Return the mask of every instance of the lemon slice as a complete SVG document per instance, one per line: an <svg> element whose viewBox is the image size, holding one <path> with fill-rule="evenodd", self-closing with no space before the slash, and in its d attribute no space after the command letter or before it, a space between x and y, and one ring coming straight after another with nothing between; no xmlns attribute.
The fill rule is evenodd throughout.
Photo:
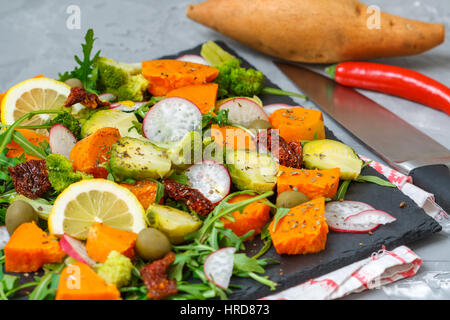
<svg viewBox="0 0 450 320"><path fill-rule="evenodd" d="M10 88L4 97L1 102L1 120L3 124L9 125L13 123L19 118L25 114L37 110L48 110L61 109L70 93L70 87L64 83L49 78L41 77L26 80ZM38 125L46 122L52 115L37 115L28 120L26 120L20 125Z"/></svg>
<svg viewBox="0 0 450 320"><path fill-rule="evenodd" d="M62 192L57 198L49 215L48 224L50 233L57 235L61 235L65 233L76 238L83 240L87 238L90 227L95 222L99 222L118 229L130 231L137 233L141 230L146 227L144 209L136 197L127 189L111 181L104 179L91 179L80 181L71 185Z"/></svg>

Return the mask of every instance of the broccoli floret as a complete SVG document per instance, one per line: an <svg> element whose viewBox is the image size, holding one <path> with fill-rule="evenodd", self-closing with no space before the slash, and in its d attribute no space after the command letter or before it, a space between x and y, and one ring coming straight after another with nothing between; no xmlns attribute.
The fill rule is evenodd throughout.
<svg viewBox="0 0 450 320"><path fill-rule="evenodd" d="M90 179L94 176L77 171L74 171L72 164L65 156L57 154L49 154L46 159L46 168L48 173L48 177L50 182L52 186L56 191L61 192L71 184L84 179Z"/></svg>
<svg viewBox="0 0 450 320"><path fill-rule="evenodd" d="M82 136L80 135L81 129L81 125L78 119L77 119L71 114L67 112L62 112L64 113L59 114L54 118L49 121L48 124L52 126L58 124L60 124L64 126L70 130L78 140Z"/></svg>
<svg viewBox="0 0 450 320"><path fill-rule="evenodd" d="M133 265L130 259L116 251L111 251L106 260L104 264L99 265L96 269L99 276L103 278L109 284L114 284L119 287L126 285L130 282L131 278L131 274L133 267Z"/></svg>
<svg viewBox="0 0 450 320"><path fill-rule="evenodd" d="M224 98L238 96L252 97L257 96L262 93L278 95L282 95L295 96L305 98L305 96L303 95L274 88L270 88L264 87L265 78L262 72L250 68L248 69L241 67L241 61L224 50L212 41L210 41L202 45L201 54L211 65L219 70L219 74L215 81L219 85L217 97Z"/></svg>
<svg viewBox="0 0 450 320"><path fill-rule="evenodd" d="M105 92L109 92L118 95L118 100L124 100L143 101L143 94L148 85L148 81L141 75L142 68L140 63L135 64L121 63L105 57L100 57L96 59L95 65L98 69L98 75L97 86Z"/></svg>

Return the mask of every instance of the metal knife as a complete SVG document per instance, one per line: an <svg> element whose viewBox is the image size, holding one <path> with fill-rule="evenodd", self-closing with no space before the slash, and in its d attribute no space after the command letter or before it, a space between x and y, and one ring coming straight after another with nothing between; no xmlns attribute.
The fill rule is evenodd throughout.
<svg viewBox="0 0 450 320"><path fill-rule="evenodd" d="M354 135L395 169L412 177L414 184L429 192L434 194L436 202L446 211L450 213L450 150L435 141L382 106L351 88L343 86L326 77L297 65L275 61L275 63L309 99Z"/></svg>

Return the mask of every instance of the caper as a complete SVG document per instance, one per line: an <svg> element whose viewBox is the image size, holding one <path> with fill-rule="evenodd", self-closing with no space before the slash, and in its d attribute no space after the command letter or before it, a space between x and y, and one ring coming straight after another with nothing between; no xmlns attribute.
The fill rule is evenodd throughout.
<svg viewBox="0 0 450 320"><path fill-rule="evenodd" d="M154 260L162 258L166 254L171 251L171 244L166 235L160 231L154 228L147 228L140 231L137 237L136 242L136 252L142 259L147 260Z"/></svg>
<svg viewBox="0 0 450 320"><path fill-rule="evenodd" d="M11 236L13 233L21 224L34 221L37 222L38 220L38 215L30 204L22 200L18 200L11 203L6 212L5 223L8 232Z"/></svg>
<svg viewBox="0 0 450 320"><path fill-rule="evenodd" d="M284 191L277 196L276 202L276 206L282 208L292 208L299 205L309 201L310 200L307 196L300 192L294 191Z"/></svg>
<svg viewBox="0 0 450 320"><path fill-rule="evenodd" d="M64 82L72 88L78 87L83 88L83 84L82 83L79 79L75 78L72 78L68 79Z"/></svg>
<svg viewBox="0 0 450 320"><path fill-rule="evenodd" d="M250 125L249 124L249 129L264 130L271 128L272 128L272 124L269 122L265 120L259 119L252 121Z"/></svg>

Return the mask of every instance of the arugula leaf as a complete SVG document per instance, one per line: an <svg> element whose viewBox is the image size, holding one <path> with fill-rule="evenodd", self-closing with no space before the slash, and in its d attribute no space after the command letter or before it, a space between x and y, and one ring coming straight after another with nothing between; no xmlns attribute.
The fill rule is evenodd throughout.
<svg viewBox="0 0 450 320"><path fill-rule="evenodd" d="M214 123L217 123L220 127L225 126L229 124L228 117L229 110L228 109L224 109L219 111L216 116L212 111L211 111L206 114L203 115L202 120L202 129L203 129L210 125Z"/></svg>
<svg viewBox="0 0 450 320"><path fill-rule="evenodd" d="M20 145L24 151L24 153L33 155L38 157L44 159L47 157L46 149L40 146L37 146L31 143L23 134L18 131L14 131L13 136L13 140Z"/></svg>
<svg viewBox="0 0 450 320"><path fill-rule="evenodd" d="M288 208L278 208L274 217L274 221L273 230L274 232L276 230L276 226L280 219L281 219L289 213L290 209Z"/></svg>
<svg viewBox="0 0 450 320"><path fill-rule="evenodd" d="M246 272L251 272L264 273L264 268L259 264L257 259L253 257L249 257L243 253L237 253L239 254L234 254L234 267L241 271Z"/></svg>
<svg viewBox="0 0 450 320"><path fill-rule="evenodd" d="M350 184L351 180L344 180L341 184L335 197L336 200L344 200L344 198Z"/></svg>
<svg viewBox="0 0 450 320"><path fill-rule="evenodd" d="M181 184L186 185L188 184L188 178L184 173L178 174L174 171L169 177L169 179L171 179Z"/></svg>
<svg viewBox="0 0 450 320"><path fill-rule="evenodd" d="M70 72L66 72L63 74L59 74L59 81L65 81L71 78L76 78L80 80L86 90L92 93L99 93L96 89L96 85L98 74L98 69L94 65L96 58L100 55L100 50L96 52L93 58L91 60L91 55L93 47L95 41L93 29L89 29L86 33L85 38L84 37L86 43L82 44L83 60L81 60L78 56L74 56L75 61L80 65Z"/></svg>
<svg viewBox="0 0 450 320"><path fill-rule="evenodd" d="M396 185L392 183L377 176L361 176L361 175L354 179L358 182L367 182L376 184L382 186L389 187L393 187L393 188L397 187Z"/></svg>

